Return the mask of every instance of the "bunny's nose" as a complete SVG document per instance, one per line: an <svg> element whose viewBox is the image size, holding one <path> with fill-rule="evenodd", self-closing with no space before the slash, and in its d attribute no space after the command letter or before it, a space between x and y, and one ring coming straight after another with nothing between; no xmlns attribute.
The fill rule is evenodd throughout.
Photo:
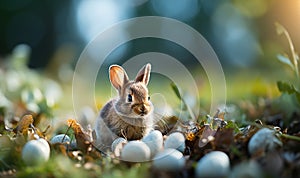
<svg viewBox="0 0 300 178"><path fill-rule="evenodd" d="M149 111L147 108L148 107L144 104L142 104L138 105L138 106L134 108L135 113L136 113L141 116L147 115Z"/></svg>
<svg viewBox="0 0 300 178"><path fill-rule="evenodd" d="M141 105L140 110L142 112L144 112L146 108L145 109L145 105Z"/></svg>
<svg viewBox="0 0 300 178"><path fill-rule="evenodd" d="M142 105L139 107L140 115L144 116L143 115L147 114L147 111L145 105Z"/></svg>

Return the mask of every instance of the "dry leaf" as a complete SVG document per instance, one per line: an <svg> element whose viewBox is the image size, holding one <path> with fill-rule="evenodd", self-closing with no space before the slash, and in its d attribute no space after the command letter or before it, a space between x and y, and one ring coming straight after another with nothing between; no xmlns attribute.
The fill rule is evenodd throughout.
<svg viewBox="0 0 300 178"><path fill-rule="evenodd" d="M205 125L204 129L200 138L199 141L198 145L200 148L205 146L208 142L212 141L212 139L213 139L216 132L217 131L211 128L210 127L209 125Z"/></svg>
<svg viewBox="0 0 300 178"><path fill-rule="evenodd" d="M214 114L214 118L218 118L222 120L224 120L226 112L225 109L223 110L218 109L215 115Z"/></svg>
<svg viewBox="0 0 300 178"><path fill-rule="evenodd" d="M200 125L198 123L192 122L188 122L186 129L185 136L186 136L186 140L190 141L194 141L197 137L198 135L199 137L202 132L200 134L201 129Z"/></svg>
<svg viewBox="0 0 300 178"><path fill-rule="evenodd" d="M188 141L192 141L196 138L194 133L190 132L186 134L186 138Z"/></svg>
<svg viewBox="0 0 300 178"><path fill-rule="evenodd" d="M60 143L54 143L56 144L52 144L51 147L55 149L54 150L58 151L60 153L65 156L67 156L68 155L67 148L64 144Z"/></svg>
<svg viewBox="0 0 300 178"><path fill-rule="evenodd" d="M26 135L28 130L29 126L33 124L34 120L32 116L33 115L24 115L20 121L19 122L17 126L14 130L15 133L23 133L21 134Z"/></svg>
<svg viewBox="0 0 300 178"><path fill-rule="evenodd" d="M78 148L85 152L87 152L91 150L92 142L92 138L91 133L84 131L80 124L75 120L73 119L68 119L67 122L69 127L71 127L74 131L75 136L77 145Z"/></svg>
<svg viewBox="0 0 300 178"><path fill-rule="evenodd" d="M230 147L234 142L234 136L233 129L229 128L230 129L221 129L216 132L215 137L214 144L218 150L221 150L229 152L230 151Z"/></svg>

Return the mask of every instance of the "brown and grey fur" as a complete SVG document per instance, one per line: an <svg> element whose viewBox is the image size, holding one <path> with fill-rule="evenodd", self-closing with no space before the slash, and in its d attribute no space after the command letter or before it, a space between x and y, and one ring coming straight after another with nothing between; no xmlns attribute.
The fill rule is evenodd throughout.
<svg viewBox="0 0 300 178"><path fill-rule="evenodd" d="M105 149L110 148L112 141L118 137L123 137L129 140L135 140L140 139L148 133L152 129L153 125L153 105L148 99L149 96L147 86L150 76L151 65L147 64L139 71L136 77L135 81L129 81L128 77L125 71L122 67L116 65L110 66L110 79L113 86L118 90L119 96L116 98L109 101L102 109L98 118L97 119L95 128L96 136L96 143L97 147L101 149ZM127 99L129 93L132 97L132 102L128 102Z"/></svg>

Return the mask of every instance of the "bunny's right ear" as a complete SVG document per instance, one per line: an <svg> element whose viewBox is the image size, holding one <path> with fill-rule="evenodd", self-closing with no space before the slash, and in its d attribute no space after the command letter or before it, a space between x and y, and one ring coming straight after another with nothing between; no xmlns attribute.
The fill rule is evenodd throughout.
<svg viewBox="0 0 300 178"><path fill-rule="evenodd" d="M126 84L129 80L129 79L125 71L121 66L117 65L111 65L109 69L109 74L110 80L112 84L114 87L115 88L120 92L121 92L121 90L125 83Z"/></svg>
<svg viewBox="0 0 300 178"><path fill-rule="evenodd" d="M141 68L136 77L135 81L138 82L142 82L146 85L148 85L149 79L150 79L151 65L149 62L148 64L147 64Z"/></svg>

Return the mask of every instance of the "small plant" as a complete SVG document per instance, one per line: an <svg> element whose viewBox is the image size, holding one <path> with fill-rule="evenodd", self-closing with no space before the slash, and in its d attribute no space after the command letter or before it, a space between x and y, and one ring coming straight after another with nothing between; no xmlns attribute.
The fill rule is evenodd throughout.
<svg viewBox="0 0 300 178"><path fill-rule="evenodd" d="M196 120L196 116L192 109L191 108L187 103L182 95L179 90L179 89L173 81L171 84L172 89L180 101L182 102L183 106L183 110L187 110L189 114L189 115L194 122Z"/></svg>
<svg viewBox="0 0 300 178"><path fill-rule="evenodd" d="M295 76L295 80L296 80L294 84L284 81L279 81L277 82L277 86L280 92L289 94L290 95L294 95L296 98L299 105L300 105L300 75L299 77L300 70L298 65L299 59L299 57L296 51L295 51L293 43L290 36L288 32L281 24L277 23L275 23L277 33L279 34L277 35L284 35L288 41L289 46L290 54L279 54L277 55L277 59L281 62L287 65L291 69Z"/></svg>

